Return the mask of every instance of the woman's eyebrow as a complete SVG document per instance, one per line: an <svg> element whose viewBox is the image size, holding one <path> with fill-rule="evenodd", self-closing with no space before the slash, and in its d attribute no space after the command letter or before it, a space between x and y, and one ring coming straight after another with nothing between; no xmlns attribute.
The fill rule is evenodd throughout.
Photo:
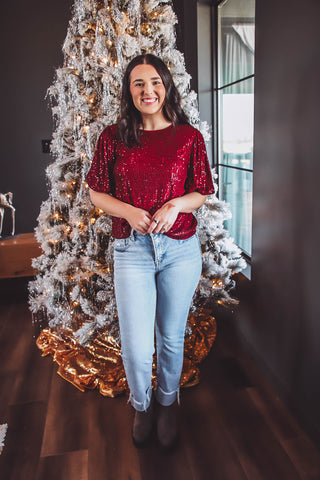
<svg viewBox="0 0 320 480"><path fill-rule="evenodd" d="M143 82L145 80L143 79L135 79L131 82L133 83L139 81L139 82ZM156 77L152 77L151 80L161 79L160 78L159 76L158 76Z"/></svg>

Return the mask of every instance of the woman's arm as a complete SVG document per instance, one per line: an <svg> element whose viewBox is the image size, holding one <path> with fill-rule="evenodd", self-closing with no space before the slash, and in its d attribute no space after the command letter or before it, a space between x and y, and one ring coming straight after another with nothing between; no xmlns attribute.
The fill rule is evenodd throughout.
<svg viewBox="0 0 320 480"><path fill-rule="evenodd" d="M95 191L89 188L90 199L95 206L111 216L113 216L126 219L132 228L139 233L146 234L151 222L151 215L146 211L121 201L110 195L105 193Z"/></svg>
<svg viewBox="0 0 320 480"><path fill-rule="evenodd" d="M150 225L146 233L158 233L164 228L166 232L172 227L179 213L190 213L197 209L205 203L207 196L203 195L198 192L192 192L182 196L172 199L167 202L159 209L155 213L151 219ZM157 224L152 220L156 219L158 223Z"/></svg>
<svg viewBox="0 0 320 480"><path fill-rule="evenodd" d="M190 213L195 210L201 207L205 202L207 198L207 196L195 191L169 201L168 204L172 204L178 208L180 213Z"/></svg>

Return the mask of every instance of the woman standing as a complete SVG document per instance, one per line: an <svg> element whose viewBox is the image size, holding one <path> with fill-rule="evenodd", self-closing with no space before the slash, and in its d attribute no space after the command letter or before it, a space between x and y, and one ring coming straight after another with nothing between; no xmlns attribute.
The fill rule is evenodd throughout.
<svg viewBox="0 0 320 480"><path fill-rule="evenodd" d="M157 383L155 394L157 405L157 435L162 448L170 448L176 443L177 435L175 404L179 397L179 387L183 361L185 327L192 297L200 278L202 262L200 244L196 232L197 221L191 212L205 203L206 195L214 192L205 146L201 133L190 125L180 105L180 97L169 71L160 58L150 54L136 56L127 67L123 81L120 117L117 124L107 127L100 136L91 168L87 176L91 200L95 206L112 216L112 233L115 239L114 248L114 279L121 338L121 352L130 392L129 400L135 410L135 415L132 434L134 443L138 446L144 445L150 437L154 416L154 403L151 385L152 363L154 351L154 336L156 333L157 373Z"/></svg>

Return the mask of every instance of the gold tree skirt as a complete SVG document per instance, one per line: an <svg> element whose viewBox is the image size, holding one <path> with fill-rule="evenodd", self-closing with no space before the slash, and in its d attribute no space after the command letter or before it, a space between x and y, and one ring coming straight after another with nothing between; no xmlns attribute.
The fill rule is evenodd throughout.
<svg viewBox="0 0 320 480"><path fill-rule="evenodd" d="M63 378L71 383L80 390L99 388L100 393L105 396L114 397L125 392L129 392L118 343L106 331L84 347L75 341L71 331L65 330L59 334L52 329L46 328L40 334L36 342L43 356L52 355L54 361L59 365L58 374ZM192 334L186 338L184 352L184 360L180 386L192 386L199 383L199 363L207 356L216 336L216 322L210 311L204 309L189 316L189 323L192 329ZM153 386L156 379L156 361L154 356L153 369Z"/></svg>

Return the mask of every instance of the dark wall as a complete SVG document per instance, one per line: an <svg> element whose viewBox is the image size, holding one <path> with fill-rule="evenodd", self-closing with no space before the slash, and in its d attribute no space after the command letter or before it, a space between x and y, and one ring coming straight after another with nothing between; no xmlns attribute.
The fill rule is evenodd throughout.
<svg viewBox="0 0 320 480"><path fill-rule="evenodd" d="M319 180L320 174L319 145L320 32L319 28L320 4L317 0L306 0L303 4L297 0L270 1L256 0L256 67L255 90L255 136L253 198L253 249L252 282L247 284L243 292L239 315L236 326L247 341L263 371L269 376L279 392L316 440L320 442L320 347L320 307L319 281L320 263Z"/></svg>
<svg viewBox="0 0 320 480"><path fill-rule="evenodd" d="M0 192L12 191L14 195L13 203L16 209L16 233L31 232L35 226L41 202L48 197L45 178L45 169L50 160L50 155L41 153L41 139L51 139L52 132L51 111L45 98L47 89L53 81L55 68L61 65L63 61L61 49L67 30L72 0L57 0L53 2L16 0L15 2L2 2L0 9L2 24L0 31L2 48L1 85L2 102L0 159L1 163L0 184Z"/></svg>
<svg viewBox="0 0 320 480"><path fill-rule="evenodd" d="M197 0L173 0L173 7L178 19L178 23L176 27L177 37L177 48L184 53L186 68L187 72L191 75L190 88L198 92L198 71L197 67L198 63L197 50Z"/></svg>

